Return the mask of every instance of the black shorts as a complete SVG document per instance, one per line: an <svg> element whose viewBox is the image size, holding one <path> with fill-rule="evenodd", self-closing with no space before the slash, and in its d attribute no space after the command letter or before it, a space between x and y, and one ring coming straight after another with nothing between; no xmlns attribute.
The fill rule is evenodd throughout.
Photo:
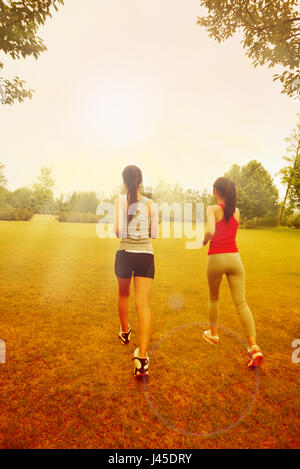
<svg viewBox="0 0 300 469"><path fill-rule="evenodd" d="M122 250L116 252L115 267L115 274L120 278L126 279L131 278L132 274L136 277L143 277L150 278L154 279L155 270L154 261L154 255L150 253L133 253Z"/></svg>

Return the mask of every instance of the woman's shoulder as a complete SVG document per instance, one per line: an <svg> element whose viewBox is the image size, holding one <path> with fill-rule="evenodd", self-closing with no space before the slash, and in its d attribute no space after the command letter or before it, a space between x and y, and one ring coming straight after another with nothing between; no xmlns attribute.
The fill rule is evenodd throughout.
<svg viewBox="0 0 300 469"><path fill-rule="evenodd" d="M241 221L240 220L240 211L238 207L235 208L234 216L237 222Z"/></svg>

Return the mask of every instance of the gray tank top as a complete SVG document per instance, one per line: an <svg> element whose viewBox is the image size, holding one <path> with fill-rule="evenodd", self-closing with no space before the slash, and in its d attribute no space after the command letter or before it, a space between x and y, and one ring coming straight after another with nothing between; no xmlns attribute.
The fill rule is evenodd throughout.
<svg viewBox="0 0 300 469"><path fill-rule="evenodd" d="M136 213L128 224L127 231L127 238L122 238L119 246L117 250L124 250L128 252L147 253L153 254L153 248L151 240L149 236L150 224L150 217L148 214L148 209L147 204L150 200L144 196L132 207ZM127 195L120 197L120 203L127 204Z"/></svg>

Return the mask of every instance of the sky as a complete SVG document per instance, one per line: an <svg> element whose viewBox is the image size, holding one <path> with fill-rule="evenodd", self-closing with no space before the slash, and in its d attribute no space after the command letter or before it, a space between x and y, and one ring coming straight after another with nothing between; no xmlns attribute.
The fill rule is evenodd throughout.
<svg viewBox="0 0 300 469"><path fill-rule="evenodd" d="M9 190L31 185L36 179L42 166L51 166L55 181L55 195L76 190L94 190L98 193L109 193L121 183L121 172L127 164L136 164L142 169L145 185L155 185L161 181L181 184L183 188L210 189L214 181L234 164L243 165L253 159L259 160L275 179L276 184L280 187L280 177L276 175L284 163L283 158L287 144L284 140L295 126L300 105L281 93L280 83L272 81L272 76L276 70L264 67L254 68L242 47L238 35L221 44L208 37L206 30L197 25L197 17L207 13L200 6L199 0L126 0L65 0L65 5L38 31L49 49L36 60L31 58L14 61L0 54L0 60L6 64L2 74L8 77L19 76L36 91L32 100L11 106L0 106L0 161L4 164Z"/></svg>

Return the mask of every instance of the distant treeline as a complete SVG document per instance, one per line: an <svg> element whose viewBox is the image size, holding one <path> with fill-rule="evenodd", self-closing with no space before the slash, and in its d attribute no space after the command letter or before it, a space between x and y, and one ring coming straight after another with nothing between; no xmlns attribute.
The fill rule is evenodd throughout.
<svg viewBox="0 0 300 469"><path fill-rule="evenodd" d="M41 168L41 173L36 183L30 188L23 187L11 192L5 187L6 181L3 172L4 165L0 165L0 220L30 220L34 214L55 214L60 222L68 222L95 223L102 218L95 213L100 202L109 202L113 203L120 193L125 193L122 186L115 188L109 196L99 195L95 191L75 192L68 195L62 195L58 198L53 197L54 181L51 172L51 168ZM261 164L254 160L242 167L235 165L224 175L234 181L237 187L238 204L242 217L242 223L249 227L260 225L267 226L277 226L281 205L279 201L278 191L271 176ZM161 181L154 187L147 186L142 188L143 194L160 204L165 203L169 204L178 203L203 203L205 207L215 202L210 192L206 189L201 191L194 189L185 190L178 184L171 185ZM282 225L300 227L300 215L296 206L292 207L290 203L283 214Z"/></svg>

